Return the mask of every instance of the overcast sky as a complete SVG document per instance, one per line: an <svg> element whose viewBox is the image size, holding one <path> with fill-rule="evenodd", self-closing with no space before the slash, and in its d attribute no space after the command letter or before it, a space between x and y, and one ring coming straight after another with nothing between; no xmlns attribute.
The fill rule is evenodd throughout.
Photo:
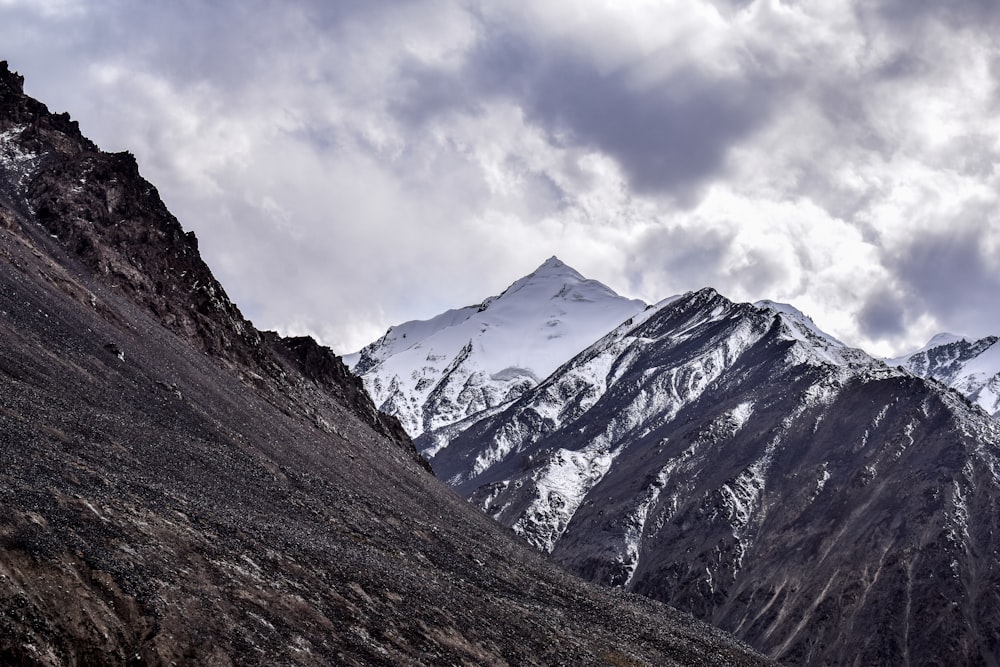
<svg viewBox="0 0 1000 667"><path fill-rule="evenodd" d="M707 285L736 300L790 301L844 341L884 355L917 348L938 330L971 335L1000 334L1000 41L1000 4L992 0L837 0L827 1L665 0L658 2L362 0L267 1L0 0L0 57L26 77L25 91L80 121L82 131L107 151L130 150L184 227L197 232L204 256L229 293L258 327L313 334L340 353L355 350L394 324L482 300L554 255L623 294L651 301Z"/></svg>

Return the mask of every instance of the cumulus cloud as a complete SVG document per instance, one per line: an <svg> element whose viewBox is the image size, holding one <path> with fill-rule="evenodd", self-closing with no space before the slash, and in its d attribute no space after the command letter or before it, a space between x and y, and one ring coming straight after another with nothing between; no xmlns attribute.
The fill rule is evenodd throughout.
<svg viewBox="0 0 1000 667"><path fill-rule="evenodd" d="M26 89L57 110L68 110L105 150L131 150L183 224L199 233L204 254L232 295L259 326L316 334L341 352L357 348L394 323L476 301L497 291L553 254L624 293L650 300L710 284L733 298L790 300L838 337L886 355L917 346L941 328L971 334L1000 332L1000 319L988 305L998 286L997 165L1000 155L997 83L1000 54L992 36L999 11L989 1L790 3L777 0L678 0L608 4L500 0L483 5L445 0L339 2L97 3L0 1L0 55L26 76Z"/></svg>

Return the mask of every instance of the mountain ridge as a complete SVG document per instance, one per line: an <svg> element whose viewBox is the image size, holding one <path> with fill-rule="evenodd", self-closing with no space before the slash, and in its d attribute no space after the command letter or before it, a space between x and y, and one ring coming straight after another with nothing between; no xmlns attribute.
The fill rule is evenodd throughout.
<svg viewBox="0 0 1000 667"><path fill-rule="evenodd" d="M436 441L427 432L415 441L437 473L471 502L583 577L667 601L725 628L776 659L793 663L989 661L998 659L991 637L1000 631L1000 616L992 612L1000 569L997 559L1000 516L993 505L1000 492L1000 426L957 392L836 342L799 313L776 303L738 304L707 288L671 300L613 331L510 404ZM933 637L912 637L905 627L937 627ZM913 604L898 606L901 590Z"/></svg>

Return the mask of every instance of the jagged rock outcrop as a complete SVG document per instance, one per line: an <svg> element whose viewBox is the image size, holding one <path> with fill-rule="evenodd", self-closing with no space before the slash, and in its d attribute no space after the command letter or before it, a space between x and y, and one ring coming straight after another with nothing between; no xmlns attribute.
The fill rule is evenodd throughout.
<svg viewBox="0 0 1000 667"><path fill-rule="evenodd" d="M22 95L21 78L0 64L0 512L0 663L14 665L107 665L694 664L760 664L764 660L726 635L659 604L602 590L564 574L453 494L421 467L397 422L380 414L336 356L309 340L258 332L243 318L199 257L194 236L183 232L127 154L107 155L82 138L75 124Z"/></svg>

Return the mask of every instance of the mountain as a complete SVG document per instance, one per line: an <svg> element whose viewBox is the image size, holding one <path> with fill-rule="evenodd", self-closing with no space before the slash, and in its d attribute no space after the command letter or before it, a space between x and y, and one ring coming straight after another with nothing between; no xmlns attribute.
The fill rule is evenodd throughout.
<svg viewBox="0 0 1000 667"><path fill-rule="evenodd" d="M585 278L554 256L530 274L513 283L504 292L477 305L448 311L426 321L411 321L389 329L386 334L356 354L345 356L345 361L361 378L380 410L399 418L407 432L414 437L503 405L530 389L564 362L604 334L645 307L644 302L623 298L601 283Z"/></svg>
<svg viewBox="0 0 1000 667"><path fill-rule="evenodd" d="M377 412L360 383L330 351L307 338L286 338L253 328L201 260L194 234L184 232L128 154L106 154L82 136L76 123L24 95L20 76L0 65L0 511L0 665L244 665L763 664L764 660L730 637L660 604L606 591L569 576L462 500L427 472L397 420Z"/></svg>
<svg viewBox="0 0 1000 667"><path fill-rule="evenodd" d="M921 377L935 379L960 392L995 417L1000 417L1000 337L991 336L976 340L952 334L938 334L926 346L915 352L889 361L891 365L900 366Z"/></svg>
<svg viewBox="0 0 1000 667"><path fill-rule="evenodd" d="M428 452L434 471L465 497L572 571L590 580L665 601L729 631L775 659L788 664L996 664L1000 658L1000 425L956 392L875 359L832 338L796 309L771 302L733 303L709 288L663 302L616 328L496 414L468 424L442 442L425 433L415 444Z"/></svg>

